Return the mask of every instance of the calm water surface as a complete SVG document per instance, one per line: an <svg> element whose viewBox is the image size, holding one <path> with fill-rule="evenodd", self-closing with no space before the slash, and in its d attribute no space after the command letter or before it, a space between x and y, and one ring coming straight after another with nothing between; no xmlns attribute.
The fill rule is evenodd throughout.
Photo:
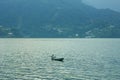
<svg viewBox="0 0 120 80"><path fill-rule="evenodd" d="M120 80L120 39L0 39L0 80ZM58 57L63 57L65 58L64 62L53 61L52 62L50 57L53 53L54 54Z"/></svg>

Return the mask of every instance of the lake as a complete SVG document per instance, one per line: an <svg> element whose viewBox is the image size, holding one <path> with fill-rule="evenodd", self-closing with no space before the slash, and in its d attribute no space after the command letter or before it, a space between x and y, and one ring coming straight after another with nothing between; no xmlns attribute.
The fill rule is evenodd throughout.
<svg viewBox="0 0 120 80"><path fill-rule="evenodd" d="M0 39L0 80L120 80L120 39L61 39L63 38L55 39L28 39L18 39L7 38L3 39ZM52 61L50 55L55 54L57 58L61 57L65 57L64 62L54 61Z"/></svg>

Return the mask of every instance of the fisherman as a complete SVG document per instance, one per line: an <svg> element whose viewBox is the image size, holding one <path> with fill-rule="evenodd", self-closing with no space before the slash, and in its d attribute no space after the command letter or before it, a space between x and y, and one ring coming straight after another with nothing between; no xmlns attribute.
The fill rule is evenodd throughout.
<svg viewBox="0 0 120 80"><path fill-rule="evenodd" d="M51 57L52 57L52 59L56 58L56 57L53 53Z"/></svg>

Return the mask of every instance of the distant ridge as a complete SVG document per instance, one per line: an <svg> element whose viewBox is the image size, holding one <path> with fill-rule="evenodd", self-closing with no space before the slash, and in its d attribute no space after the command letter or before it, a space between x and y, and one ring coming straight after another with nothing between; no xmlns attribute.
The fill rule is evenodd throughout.
<svg viewBox="0 0 120 80"><path fill-rule="evenodd" d="M120 38L120 13L118 12L113 11L109 9L97 9L91 6L85 4L80 0L0 0L0 37L12 37L39 38L77 38L75 37L82 38Z"/></svg>

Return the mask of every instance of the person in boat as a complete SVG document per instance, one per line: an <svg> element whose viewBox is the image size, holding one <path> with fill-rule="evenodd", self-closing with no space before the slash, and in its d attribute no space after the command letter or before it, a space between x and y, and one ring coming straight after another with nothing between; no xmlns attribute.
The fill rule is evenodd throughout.
<svg viewBox="0 0 120 80"><path fill-rule="evenodd" d="M55 59L56 57L53 53L51 57L53 59Z"/></svg>

